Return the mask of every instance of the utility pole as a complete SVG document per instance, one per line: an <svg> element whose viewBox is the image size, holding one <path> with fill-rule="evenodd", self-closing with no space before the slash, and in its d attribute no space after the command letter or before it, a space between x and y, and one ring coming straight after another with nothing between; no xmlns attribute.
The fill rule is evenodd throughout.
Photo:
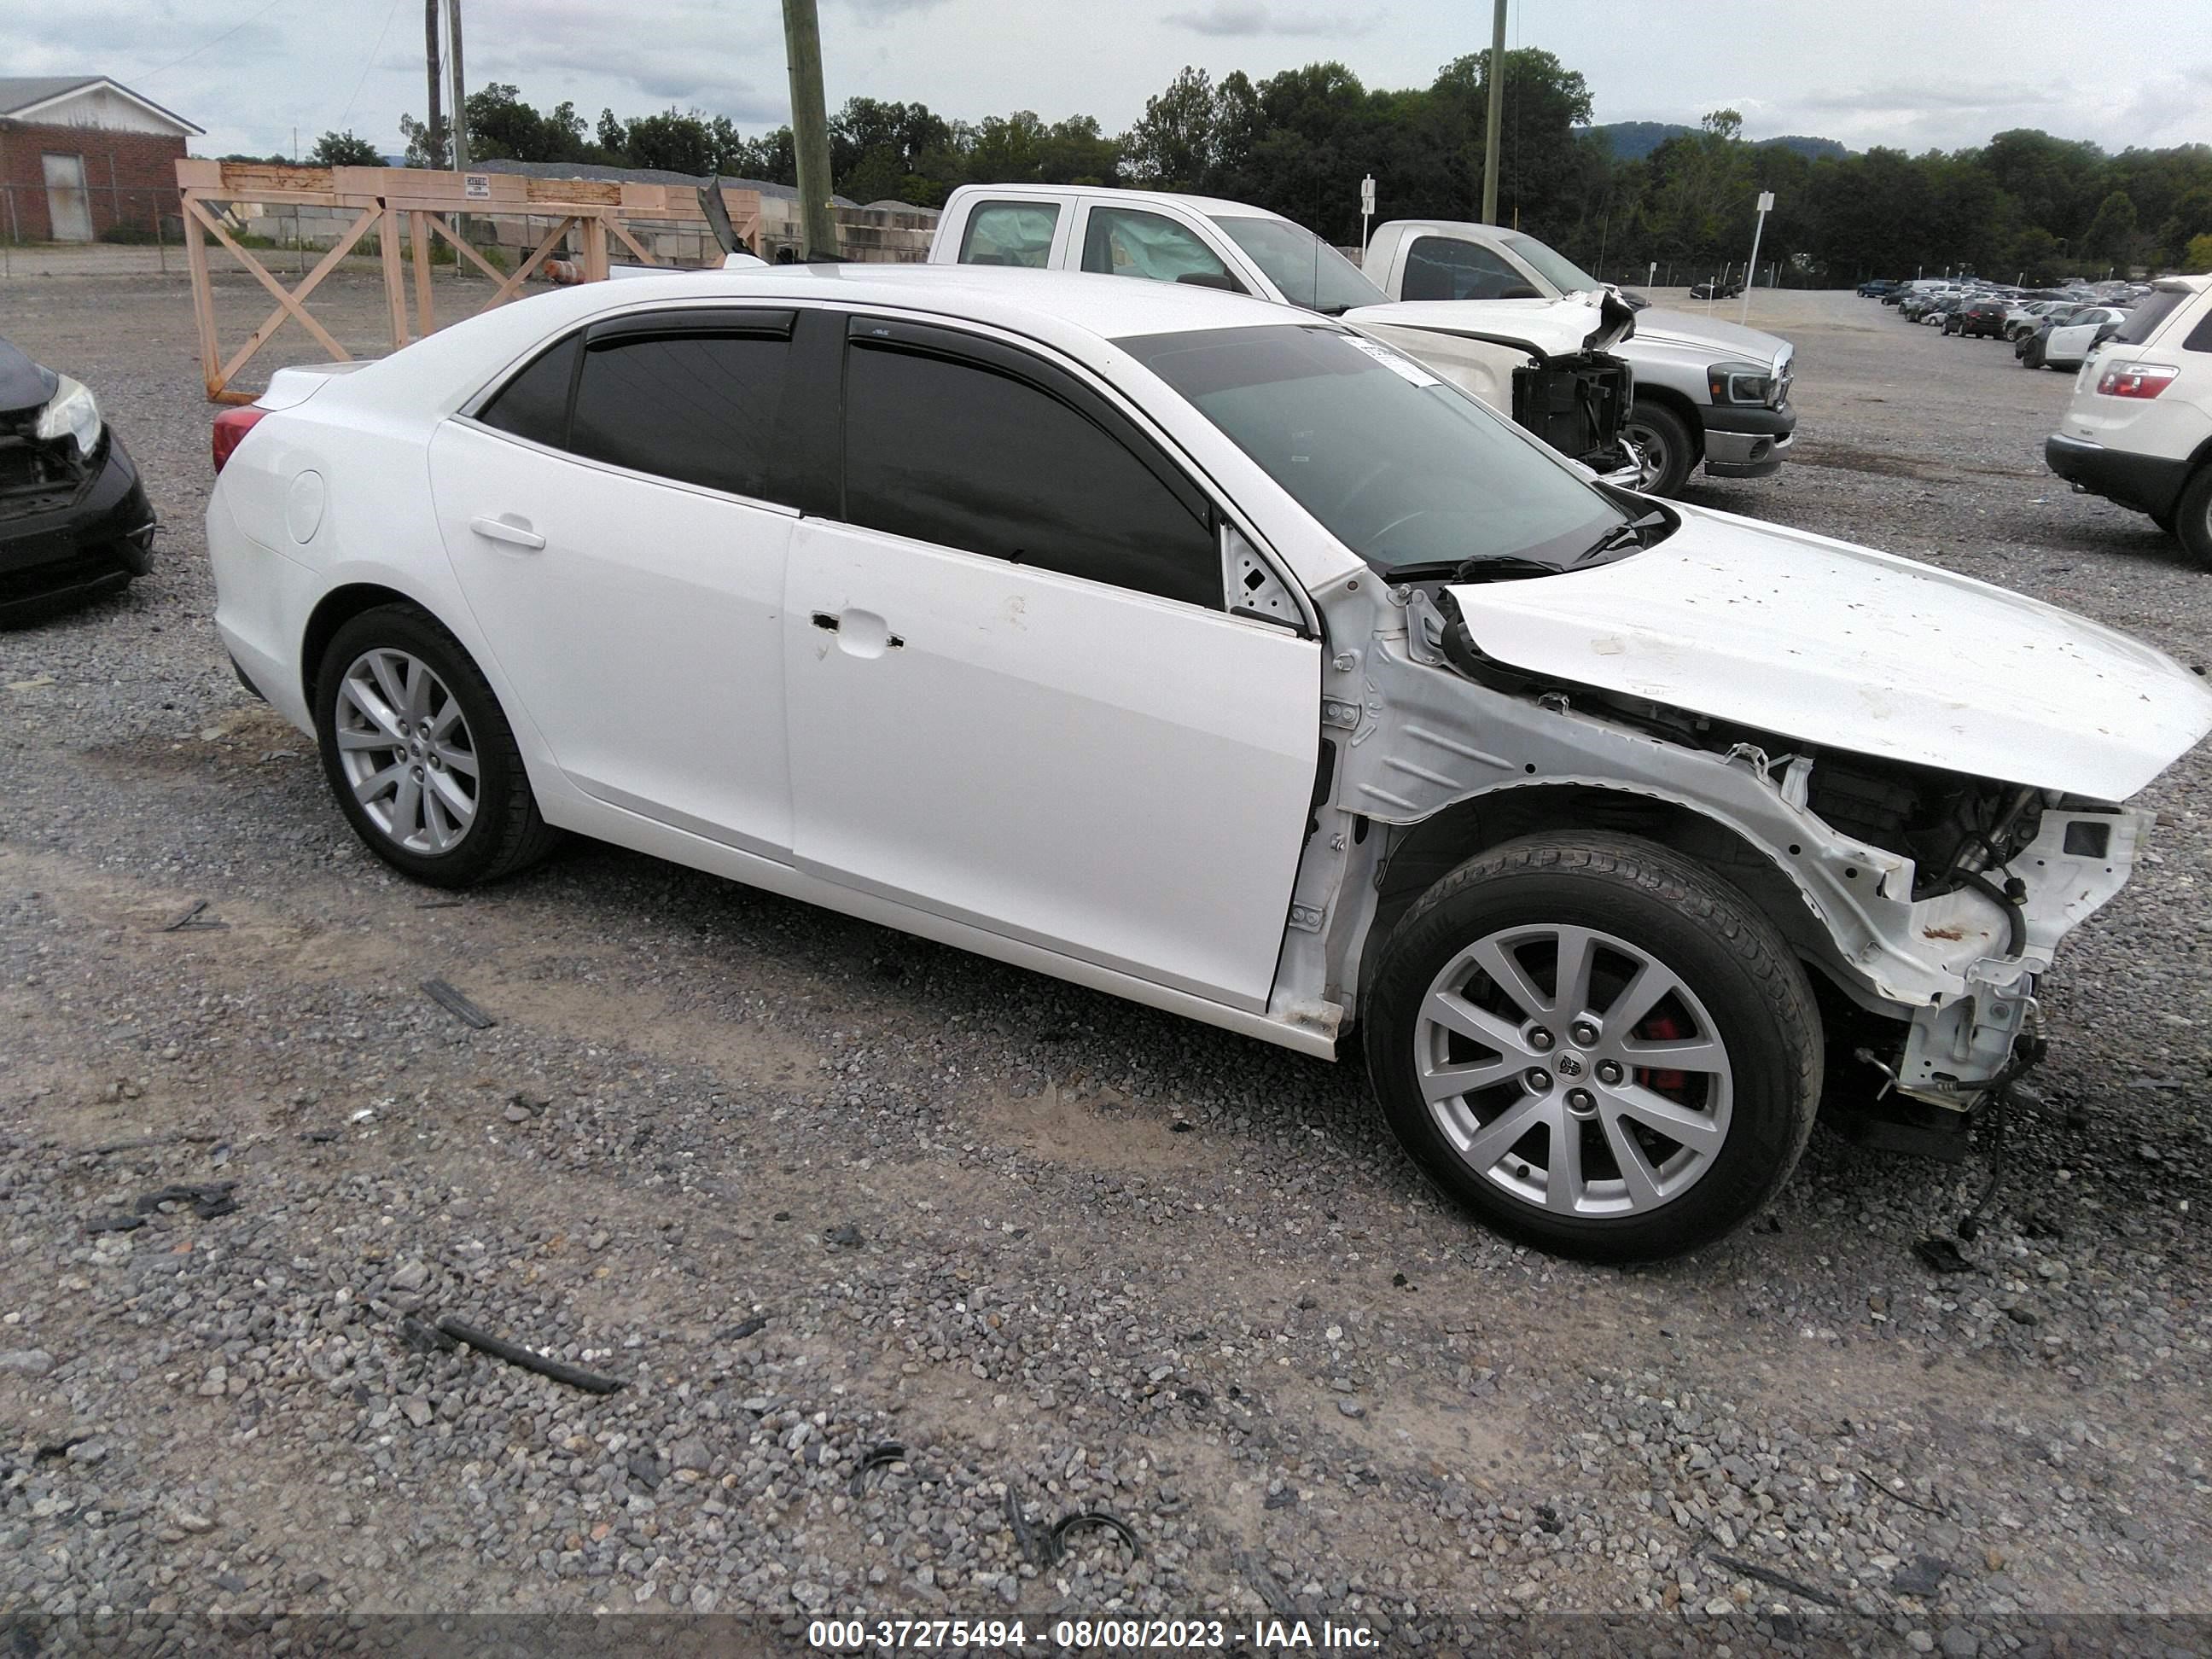
<svg viewBox="0 0 2212 1659"><path fill-rule="evenodd" d="M837 243L830 199L833 188L816 0L783 0L798 190L801 209L803 258L836 257Z"/></svg>
<svg viewBox="0 0 2212 1659"><path fill-rule="evenodd" d="M428 159L434 165L441 159L438 154L442 104L440 18L440 0L425 0L425 37L428 93L428 131L430 152Z"/></svg>
<svg viewBox="0 0 2212 1659"><path fill-rule="evenodd" d="M1498 223L1498 179L1504 93L1503 57L1505 45L1508 0L1495 0L1492 44L1490 59L1485 164L1483 177L1482 222Z"/></svg>
<svg viewBox="0 0 2212 1659"><path fill-rule="evenodd" d="M465 87L463 53L462 0L447 0L447 9L451 85L453 165L456 170L465 170L468 164L465 108Z"/></svg>

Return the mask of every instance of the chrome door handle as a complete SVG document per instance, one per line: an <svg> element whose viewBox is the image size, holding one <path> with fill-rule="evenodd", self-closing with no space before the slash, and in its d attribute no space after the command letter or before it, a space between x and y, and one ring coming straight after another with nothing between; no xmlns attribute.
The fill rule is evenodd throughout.
<svg viewBox="0 0 2212 1659"><path fill-rule="evenodd" d="M532 531L527 521L511 515L499 517L478 516L471 520L471 529L483 538L531 550L543 550L546 538Z"/></svg>

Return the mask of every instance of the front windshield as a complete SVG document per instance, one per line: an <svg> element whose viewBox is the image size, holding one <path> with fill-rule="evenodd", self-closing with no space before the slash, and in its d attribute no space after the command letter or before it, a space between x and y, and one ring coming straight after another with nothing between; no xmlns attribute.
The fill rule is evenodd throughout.
<svg viewBox="0 0 2212 1659"><path fill-rule="evenodd" d="M1389 296L1342 255L1312 233L1287 221L1247 216L1215 216L1214 220L1261 268L1291 304L1334 315L1353 307L1389 303Z"/></svg>
<svg viewBox="0 0 2212 1659"><path fill-rule="evenodd" d="M1544 242L1515 231L1500 236L1501 244L1564 294L1595 291L1604 285Z"/></svg>
<svg viewBox="0 0 2212 1659"><path fill-rule="evenodd" d="M1600 545L1631 516L1524 432L1389 348L1322 324L1285 324L1139 337L1117 343L1194 405L1356 555L1386 574L1494 561L1532 561L1553 571L1601 562Z"/></svg>

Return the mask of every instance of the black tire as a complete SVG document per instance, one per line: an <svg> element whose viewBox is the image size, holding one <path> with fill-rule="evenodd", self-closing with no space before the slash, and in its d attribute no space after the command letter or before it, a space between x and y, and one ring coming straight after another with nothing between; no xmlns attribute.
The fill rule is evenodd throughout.
<svg viewBox="0 0 2212 1659"><path fill-rule="evenodd" d="M1657 844L1625 836L1536 836L1502 845L1469 860L1424 893L1390 933L1371 980L1363 1022L1369 1073L1383 1118L1428 1180L1496 1231L1558 1255L1603 1262L1658 1259L1711 1244L1744 1224L1767 1202L1797 1163L1814 1121L1824 1063L1822 1029L1808 978L1777 930L1736 889L1705 867ZM1729 1066L1729 1117L1701 1176L1656 1202L1613 1216L1562 1213L1508 1188L1501 1171L1528 1182L1533 1172L1517 1142L1485 1171L1461 1156L1423 1096L1419 1044L1427 1039L1421 1014L1433 985L1474 945L1504 931L1585 927L1648 955L1691 993L1686 1016L1691 1029L1638 1027L1638 1041L1682 1035L1717 1036ZM1580 1074L1603 1094L1599 1052L1561 1032L1544 1084L1546 1095ZM1457 1102L1484 1128L1528 1102L1535 1089L1522 1072L1482 1092L1498 1109L1480 1117L1473 1091ZM1574 1130L1585 1170L1620 1166L1595 1121ZM1638 1070L1626 1083L1680 1089L1682 1073ZM1473 1048L1513 1064L1506 1048L1475 1043ZM1541 970L1522 959L1516 963L1533 982ZM1620 1006L1617 984L1598 1018ZM1443 1064L1486 1063L1468 1055Z"/></svg>
<svg viewBox="0 0 2212 1659"><path fill-rule="evenodd" d="M2172 514L2172 522L2166 526L2196 560L2212 568L2212 462L2199 466L2185 487Z"/></svg>
<svg viewBox="0 0 2212 1659"><path fill-rule="evenodd" d="M366 611L340 625L324 653L313 680L313 714L325 772L340 809L363 842L386 862L417 881L444 888L465 888L501 878L541 859L560 839L539 813L513 732L486 680L458 641L433 618L414 605L397 604ZM473 815L446 850L430 851L408 848L370 814L348 778L338 738L342 684L353 665L377 651L403 652L429 669L461 713L461 739L477 769Z"/></svg>
<svg viewBox="0 0 2212 1659"><path fill-rule="evenodd" d="M1699 452L1697 438L1688 423L1666 405L1651 400L1636 399L1623 428L1623 435L1637 445L1652 467L1643 493L1664 497L1674 495L1683 486L1698 461Z"/></svg>

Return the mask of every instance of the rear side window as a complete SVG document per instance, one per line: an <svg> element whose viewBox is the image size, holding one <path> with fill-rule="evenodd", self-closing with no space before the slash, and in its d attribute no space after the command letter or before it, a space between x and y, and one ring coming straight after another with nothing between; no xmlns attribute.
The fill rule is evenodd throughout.
<svg viewBox="0 0 2212 1659"><path fill-rule="evenodd" d="M2197 352L2212 352L2212 308L2209 308L2200 318L2183 343L2185 349Z"/></svg>
<svg viewBox="0 0 2212 1659"><path fill-rule="evenodd" d="M2192 296L2184 292L2154 289L2127 313L2112 339L2122 344L2139 344L2148 340L2169 316Z"/></svg>
<svg viewBox="0 0 2212 1659"><path fill-rule="evenodd" d="M1212 532L1127 446L1057 397L995 368L912 351L855 343L847 355L844 464L846 517L852 524L1218 610L1223 604L1220 558Z"/></svg>
<svg viewBox="0 0 2212 1659"><path fill-rule="evenodd" d="M509 380L478 413L478 419L504 432L555 447L566 447L569 398L581 342L580 336L572 336L544 351L536 360Z"/></svg>
<svg viewBox="0 0 2212 1659"><path fill-rule="evenodd" d="M969 216L958 254L959 264L1044 268L1048 263L1060 210L1056 204L1014 202L977 203Z"/></svg>
<svg viewBox="0 0 2212 1659"><path fill-rule="evenodd" d="M787 496L776 428L791 348L787 338L750 333L686 332L669 337L621 337L592 343L584 353L567 447L580 456L729 493L772 500Z"/></svg>
<svg viewBox="0 0 2212 1659"><path fill-rule="evenodd" d="M1222 261L1192 229L1165 216L1145 210L1093 206L1087 216L1082 269L1086 271L1245 291Z"/></svg>
<svg viewBox="0 0 2212 1659"><path fill-rule="evenodd" d="M1514 270L1499 254L1486 247L1455 238L1420 237L1409 248L1401 288L1402 297L1407 301L1498 299L1510 289L1534 289L1526 276Z"/></svg>

